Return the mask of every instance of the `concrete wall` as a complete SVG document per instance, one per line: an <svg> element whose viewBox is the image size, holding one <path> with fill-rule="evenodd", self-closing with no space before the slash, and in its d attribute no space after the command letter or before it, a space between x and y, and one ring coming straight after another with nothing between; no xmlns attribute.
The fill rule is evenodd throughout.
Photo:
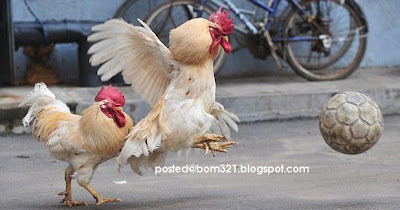
<svg viewBox="0 0 400 210"><path fill-rule="evenodd" d="M369 24L370 34L369 32L367 52L362 63L362 67L389 66L395 66L400 65L400 60L397 51L400 47L400 43L398 39L400 36L400 30L398 26L400 22L399 16L400 0L387 0L383 1L369 0L359 0L358 2L361 6L366 14ZM111 18L123 2L123 0L27 0L33 10L41 20L61 20L65 19L74 20L93 20L102 21ZM224 76L237 75L245 73L256 74L273 74L278 73L275 66L268 57L267 61L253 59L246 49L238 52L230 56L221 75ZM77 82L78 68L77 45L73 44L58 44L50 60L50 64L60 70L62 82L72 84ZM22 0L13 0L13 15L14 21L34 21L34 19L27 10ZM19 48L16 58L18 77L23 77L25 73L26 59ZM241 6L248 6L247 2L240 0L233 0ZM137 14L143 19L145 14ZM140 8L141 13L147 10ZM141 0L143 3L147 0Z"/></svg>

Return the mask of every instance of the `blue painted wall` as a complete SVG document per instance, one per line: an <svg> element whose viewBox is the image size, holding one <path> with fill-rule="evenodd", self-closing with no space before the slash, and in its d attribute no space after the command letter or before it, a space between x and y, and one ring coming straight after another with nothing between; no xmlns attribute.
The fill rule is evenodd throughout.
<svg viewBox="0 0 400 210"><path fill-rule="evenodd" d="M368 19L370 32L368 38L367 52L362 63L362 67L379 67L383 66L388 67L400 65L400 57L397 52L400 47L400 43L398 40L400 37L400 11L400 0L359 0L358 2L363 9ZM34 12L43 20L92 20L103 21L112 17L124 0L27 0ZM257 74L275 74L278 72L275 66L269 57L266 61L253 59L247 50L242 50L229 57L221 76L239 75L244 73ZM77 82L78 72L77 44L58 44L50 59L50 64L60 70L62 82L72 84ZM22 0L12 0L13 14L14 21L34 21L34 19L27 10ZM19 48L16 56L18 77L23 77L25 73L26 59ZM235 3L250 8L246 1L240 0L234 0Z"/></svg>

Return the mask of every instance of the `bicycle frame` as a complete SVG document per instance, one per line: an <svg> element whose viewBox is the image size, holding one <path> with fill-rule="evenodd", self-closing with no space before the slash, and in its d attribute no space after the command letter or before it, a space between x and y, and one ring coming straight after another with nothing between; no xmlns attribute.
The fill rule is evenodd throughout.
<svg viewBox="0 0 400 210"><path fill-rule="evenodd" d="M272 5L268 6L267 4L260 0L247 0L259 7L269 12L268 16L270 17L266 18L265 26L265 30L269 31L273 22L269 21L275 18L280 0L273 0ZM234 13L247 28L254 34L259 34L260 32L256 27L238 8L231 0L222 0ZM289 41L287 42L304 41L315 40L319 38L308 36L300 36L298 37L276 37L272 38L272 42L280 42ZM305 18L307 17L307 13L297 0L287 0L297 9L298 9ZM200 7L198 12L198 16L201 16L203 10L203 6L208 0L201 0Z"/></svg>

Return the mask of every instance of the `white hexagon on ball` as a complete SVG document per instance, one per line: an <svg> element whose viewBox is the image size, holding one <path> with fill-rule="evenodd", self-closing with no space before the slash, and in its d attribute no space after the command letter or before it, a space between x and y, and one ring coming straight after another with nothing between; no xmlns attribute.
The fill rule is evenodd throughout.
<svg viewBox="0 0 400 210"><path fill-rule="evenodd" d="M346 154L359 154L366 151L375 145L379 139L383 131L383 117L379 108L375 101L369 97L358 92L346 92L337 94L329 100L322 110L319 119L319 123L320 131L326 143L334 150Z"/></svg>

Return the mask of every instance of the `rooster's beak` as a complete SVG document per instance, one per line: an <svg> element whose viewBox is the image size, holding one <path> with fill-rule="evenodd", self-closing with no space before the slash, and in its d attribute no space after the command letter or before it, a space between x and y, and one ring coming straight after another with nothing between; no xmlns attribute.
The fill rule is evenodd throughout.
<svg viewBox="0 0 400 210"><path fill-rule="evenodd" d="M229 40L228 36L223 36L223 39L228 42Z"/></svg>

